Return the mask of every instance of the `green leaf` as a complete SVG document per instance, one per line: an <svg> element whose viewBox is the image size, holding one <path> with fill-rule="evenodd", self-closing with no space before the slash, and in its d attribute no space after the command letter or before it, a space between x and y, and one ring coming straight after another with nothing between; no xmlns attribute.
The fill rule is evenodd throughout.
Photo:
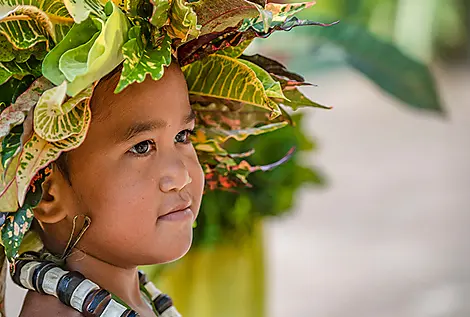
<svg viewBox="0 0 470 317"><path fill-rule="evenodd" d="M23 125L18 125L13 128L7 136L3 139L0 153L1 159L1 165L3 169L7 169L12 158L18 154L21 150L21 137L23 133Z"/></svg>
<svg viewBox="0 0 470 317"><path fill-rule="evenodd" d="M61 41L69 30L73 23L73 19L70 16L62 0L0 0L0 6L11 7L10 14L0 21L0 33L4 34L17 49L28 49L40 42L46 42L48 47L50 38L56 43Z"/></svg>
<svg viewBox="0 0 470 317"><path fill-rule="evenodd" d="M18 188L18 201L20 206L23 206L24 200L29 188L31 181L40 170L47 166L58 158L62 152L69 151L76 148L82 144L85 138L90 123L91 113L88 103L86 105L84 119L84 127L80 133L69 136L67 139L56 142L48 142L35 133L32 136L24 146L20 158L19 166L16 177Z"/></svg>
<svg viewBox="0 0 470 317"><path fill-rule="evenodd" d="M170 7L169 14L170 23L168 26L167 31L169 36L173 39L180 39L183 43L191 39L198 37L200 33L198 24L198 17L193 9L192 5L188 3L184 0L172 0L171 9Z"/></svg>
<svg viewBox="0 0 470 317"><path fill-rule="evenodd" d="M272 78L268 72L259 66L251 62L239 58L239 62L242 62L255 72L257 77L262 83L264 87L267 97L286 99L283 93L280 83Z"/></svg>
<svg viewBox="0 0 470 317"><path fill-rule="evenodd" d="M56 142L65 139L74 134L80 133L84 128L85 123L83 119L85 110L93 92L93 86L89 87L73 97L64 102L66 94L66 82L60 86L55 87L43 93L38 102L34 110L34 130L39 136L49 142Z"/></svg>
<svg viewBox="0 0 470 317"><path fill-rule="evenodd" d="M1 179L0 186L0 212L16 212L18 209L17 190L18 190L16 182L16 173L18 165L19 159L18 155L12 159L12 164L9 165L5 171L4 166L0 166Z"/></svg>
<svg viewBox="0 0 470 317"><path fill-rule="evenodd" d="M280 21L284 22L290 17L298 13L315 5L316 1L309 1L311 2L299 3L291 3L287 4L273 3L269 3L265 6L265 10L266 10L272 13L274 21Z"/></svg>
<svg viewBox="0 0 470 317"><path fill-rule="evenodd" d="M83 74L77 76L68 86L67 95L74 96L84 89L103 77L110 72L121 63L124 59L122 52L122 46L127 40L127 36L129 23L125 15L114 3L108 2L108 4L112 4L113 12L108 18L101 32L95 41L89 52L87 62L87 71Z"/></svg>
<svg viewBox="0 0 470 317"><path fill-rule="evenodd" d="M194 95L226 99L252 105L271 110L274 118L280 114L280 110L276 104L273 105L266 94L262 83L257 77L255 72L238 60L227 56L219 55L211 55L204 59L197 61L182 68L188 83L189 93Z"/></svg>
<svg viewBox="0 0 470 317"><path fill-rule="evenodd" d="M0 86L6 82L13 77L20 80L24 77L28 75L32 75L35 77L39 77L41 74L41 62L33 58L31 60L25 63L18 63L14 61L8 62L0 62Z"/></svg>
<svg viewBox="0 0 470 317"><path fill-rule="evenodd" d="M194 3L193 6L198 18L198 22L201 26L201 35L218 32L221 32L230 27L236 27L239 23L245 19L258 17L259 13L256 5L244 0L233 0L229 1L223 0L201 0Z"/></svg>
<svg viewBox="0 0 470 317"><path fill-rule="evenodd" d="M322 29L322 31L312 30L309 35L326 40L335 44L343 49L350 64L365 75L386 92L408 104L411 107L439 112L443 112L443 110L434 78L428 66L409 57L402 52L394 45L379 38L371 33L364 27L346 22L342 22L338 27Z"/></svg>
<svg viewBox="0 0 470 317"><path fill-rule="evenodd" d="M90 41L97 32L98 34L98 29L91 19L89 19L79 24L74 24L69 32L62 41L51 50L46 56L42 65L42 71L44 76L56 85L60 85L65 79L65 77L59 69L59 65L60 59L64 53L80 46Z"/></svg>
<svg viewBox="0 0 470 317"><path fill-rule="evenodd" d="M10 262L17 256L23 240L30 227L34 217L33 208L36 207L41 200L43 191L42 190L42 184L50 172L50 170L46 168L38 172L31 185L32 189L27 194L24 204L15 213L10 213L1 229L1 239L5 249L6 254Z"/></svg>
<svg viewBox="0 0 470 317"><path fill-rule="evenodd" d="M230 57L236 58L240 57L243 53L253 41L253 38L249 40L243 41L243 42L236 46L231 46L222 50L217 51L216 54L229 56Z"/></svg>
<svg viewBox="0 0 470 317"><path fill-rule="evenodd" d="M11 214L7 217L4 225L1 230L2 240L7 258L12 262L17 255L20 247L21 242L24 236L29 229L31 225L34 216L31 206L25 205L19 209L16 213Z"/></svg>
<svg viewBox="0 0 470 317"><path fill-rule="evenodd" d="M1 113L0 118L0 138L7 136L10 132L11 128L17 125L22 124L26 116L31 109L35 106L43 92L53 87L53 86L48 80L43 77L41 77L34 82L26 91L17 98L16 102L7 108Z"/></svg>
<svg viewBox="0 0 470 317"><path fill-rule="evenodd" d="M169 16L170 4L169 0L154 0L153 3L154 8L152 16L150 20L151 23L158 28L160 28L169 23Z"/></svg>
<svg viewBox="0 0 470 317"><path fill-rule="evenodd" d="M157 48L146 47L142 40L142 36L140 26L135 26L129 30L129 41L124 44L123 49L124 59L124 64L119 83L118 84L115 93L119 93L129 85L135 82L142 83L148 74L150 74L153 80L158 80L164 75L164 67L171 65L171 40L169 36L165 36L162 41L160 46Z"/></svg>
<svg viewBox="0 0 470 317"><path fill-rule="evenodd" d="M280 100L279 102L284 105L290 107L294 110L296 110L302 107L310 107L327 109L331 109L331 107L321 105L308 99L302 92L297 89L299 88L296 88L292 89L285 89L284 92L285 97L289 100Z"/></svg>
<svg viewBox="0 0 470 317"><path fill-rule="evenodd" d="M71 49L66 52L60 57L59 64L59 69L65 77L69 82L73 82L77 76L85 74L87 71L88 66L87 64L89 51L90 51L96 40L99 35L99 32L96 32L91 39L87 42L75 48Z"/></svg>

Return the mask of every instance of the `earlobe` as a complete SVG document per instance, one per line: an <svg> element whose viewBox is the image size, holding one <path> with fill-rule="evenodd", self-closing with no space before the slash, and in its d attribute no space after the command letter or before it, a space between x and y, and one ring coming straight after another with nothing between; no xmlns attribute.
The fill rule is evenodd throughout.
<svg viewBox="0 0 470 317"><path fill-rule="evenodd" d="M53 164L52 172L47 178L42 185L43 192L43 196L40 203L34 209L34 214L36 219L43 223L53 224L65 219L67 215L67 206L65 205L67 193L70 186L57 166Z"/></svg>

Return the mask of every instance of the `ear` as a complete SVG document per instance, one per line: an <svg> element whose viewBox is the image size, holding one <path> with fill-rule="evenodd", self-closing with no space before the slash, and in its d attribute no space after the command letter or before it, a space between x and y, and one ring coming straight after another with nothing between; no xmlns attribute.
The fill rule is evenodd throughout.
<svg viewBox="0 0 470 317"><path fill-rule="evenodd" d="M42 185L43 192L43 196L38 206L34 208L34 217L43 223L47 223L51 224L56 223L66 218L68 207L67 205L72 201L71 196L73 192L70 184L59 169L56 164L52 164L52 171Z"/></svg>

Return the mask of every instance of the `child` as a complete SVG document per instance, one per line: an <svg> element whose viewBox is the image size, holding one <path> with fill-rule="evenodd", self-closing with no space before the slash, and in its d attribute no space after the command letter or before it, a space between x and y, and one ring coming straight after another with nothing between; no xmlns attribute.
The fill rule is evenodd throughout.
<svg viewBox="0 0 470 317"><path fill-rule="evenodd" d="M111 2L69 0L31 3L29 7L13 0L0 0L7 13L0 16L0 65L9 72L0 87L3 110L0 117L1 159L3 174L0 195L2 242L14 282L29 290L20 316L179 316L170 298L159 291L138 271L137 266L174 261L183 256L191 245L193 224L199 211L205 180L208 189L232 187L245 184L247 174L260 169L245 162L238 163L221 146L229 136L242 141L248 134L258 134L285 126L290 119L280 106L309 105L296 86L305 84L300 76L289 72L275 61L259 56L245 56L241 53L255 37L265 37L276 30L287 30L298 25L314 25L318 23L299 20L292 15L312 4L286 5L266 4L262 1L229 0L199 1L126 1L119 7ZM25 35L19 39L17 29ZM194 133L196 122L200 129Z"/></svg>

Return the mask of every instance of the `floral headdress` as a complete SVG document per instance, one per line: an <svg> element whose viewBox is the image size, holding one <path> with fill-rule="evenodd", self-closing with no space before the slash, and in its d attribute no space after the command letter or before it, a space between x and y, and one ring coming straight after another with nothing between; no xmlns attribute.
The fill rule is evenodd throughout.
<svg viewBox="0 0 470 317"><path fill-rule="evenodd" d="M287 31L297 26L325 24L299 19L294 15L315 2L292 4L266 4L264 0L203 0L195 1L173 0L0 0L0 213L1 243L10 262L18 255L25 234L29 229L33 216L32 209L41 201L43 181L50 171L49 165L64 152L77 148L84 140L91 120L90 101L96 83L118 66L123 64L121 76L114 93L119 93L132 83L141 82L149 75L153 80L159 80L173 59L180 65L188 83L191 104L197 115L197 133L193 140L206 176L207 189L225 189L249 185L246 178L250 172L270 169L287 158L268 166L252 166L242 159L250 154L231 154L224 149L223 143L231 138L241 141L249 136L270 132L290 124L291 120L284 107L295 109L304 106L320 107L305 97L296 87L307 84L301 76L288 71L282 64L260 55L246 56L242 53L255 38L266 37L278 30Z"/></svg>

